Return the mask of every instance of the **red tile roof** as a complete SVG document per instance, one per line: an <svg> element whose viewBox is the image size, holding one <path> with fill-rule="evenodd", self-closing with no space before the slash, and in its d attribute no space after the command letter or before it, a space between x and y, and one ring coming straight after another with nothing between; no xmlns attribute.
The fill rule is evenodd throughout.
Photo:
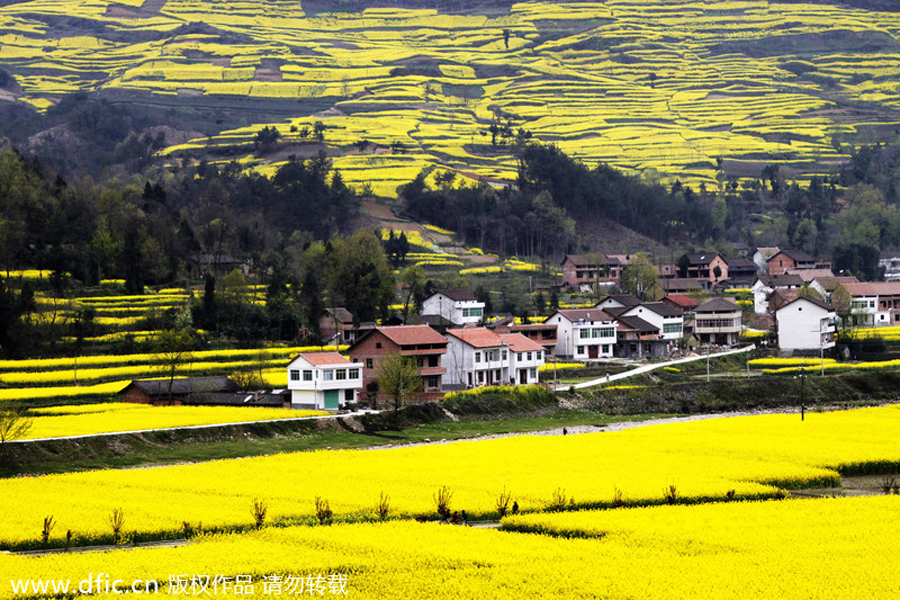
<svg viewBox="0 0 900 600"><path fill-rule="evenodd" d="M401 346L428 344L447 344L447 340L439 333L427 325L407 325L403 326L397 326L377 327L375 331L380 332L393 342Z"/></svg>
<svg viewBox="0 0 900 600"><path fill-rule="evenodd" d="M677 305L684 307L696 307L700 304L688 296L682 295L669 295L665 297L664 296L663 300L668 300Z"/></svg>
<svg viewBox="0 0 900 600"><path fill-rule="evenodd" d="M312 353L302 353L298 355L314 366L329 365L346 363L350 363L349 360L338 352L314 352Z"/></svg>
<svg viewBox="0 0 900 600"><path fill-rule="evenodd" d="M463 329L448 329L446 333L461 340L471 346L476 348L499 347L501 340L501 336L491 330L484 328L465 328Z"/></svg>
<svg viewBox="0 0 900 600"><path fill-rule="evenodd" d="M523 352L540 351L544 350L544 347L525 336L519 333L512 333L508 334L502 334L499 336L509 347L512 352Z"/></svg>

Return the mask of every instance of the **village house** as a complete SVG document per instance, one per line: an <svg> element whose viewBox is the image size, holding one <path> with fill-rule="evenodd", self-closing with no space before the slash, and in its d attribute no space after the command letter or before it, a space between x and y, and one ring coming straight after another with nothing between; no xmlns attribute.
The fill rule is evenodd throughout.
<svg viewBox="0 0 900 600"><path fill-rule="evenodd" d="M798 297L792 301L782 306L775 311L775 321L779 349L785 351L817 351L821 352L834 346L835 320L835 311L833 307L821 300L811 297Z"/></svg>
<svg viewBox="0 0 900 600"><path fill-rule="evenodd" d="M376 381L380 364L386 357L399 354L414 359L419 367L419 373L423 380L423 391L415 398L408 399L412 402L441 400L442 396L443 377L446 373L446 369L442 364L442 358L447 351L448 340L439 333L427 325L406 325L400 326L377 327L364 333L346 352L352 360L363 363L363 382L364 396L372 403L380 405L387 399L378 390Z"/></svg>
<svg viewBox="0 0 900 600"><path fill-rule="evenodd" d="M811 269L816 268L817 264L814 258L802 250L780 250L768 259L767 264L767 273L770 275L781 275L792 269Z"/></svg>
<svg viewBox="0 0 900 600"><path fill-rule="evenodd" d="M673 294L662 297L660 301L682 311L683 317L692 316L694 311L699 305L699 303L690 297L685 295Z"/></svg>
<svg viewBox="0 0 900 600"><path fill-rule="evenodd" d="M144 380L133 380L122 391L124 402L147 404L158 406L177 406L189 404L203 404L201 396L219 393L236 393L239 388L232 380L225 376L210 376L204 377L167 378Z"/></svg>
<svg viewBox="0 0 900 600"><path fill-rule="evenodd" d="M699 293L710 288L709 282L705 280L699 280L692 278L664 278L658 280L656 284L662 295Z"/></svg>
<svg viewBox="0 0 900 600"><path fill-rule="evenodd" d="M538 382L538 367L544 363L544 348L521 334L499 334L487 328L448 329L446 336L449 343L445 359L447 370L446 387L467 388L488 385L515 384L533 384Z"/></svg>
<svg viewBox="0 0 900 600"><path fill-rule="evenodd" d="M362 387L362 364L351 362L338 352L313 352L299 354L291 360L287 367L288 377L288 388L291 392L291 406L296 409L336 410L346 404L356 404Z"/></svg>
<svg viewBox="0 0 900 600"><path fill-rule="evenodd" d="M608 296L594 306L602 310L610 308L628 308L639 305L641 304L641 300L638 298L630 294L615 294Z"/></svg>
<svg viewBox="0 0 900 600"><path fill-rule="evenodd" d="M757 272L761 274L768 273L768 261L776 254L781 251L779 247L758 247L751 258L757 268Z"/></svg>
<svg viewBox="0 0 900 600"><path fill-rule="evenodd" d="M549 323L540 323L516 324L514 318L511 321L493 326L489 325L497 334L512 333L519 333L543 347L546 356L553 356L558 342L557 328L555 324Z"/></svg>
<svg viewBox="0 0 900 600"><path fill-rule="evenodd" d="M827 302L831 303L831 295L839 286L854 283L860 283L858 279L854 276L837 276L833 277L819 277L813 280L809 283L809 287L814 290Z"/></svg>
<svg viewBox="0 0 900 600"><path fill-rule="evenodd" d="M344 343L348 344L355 340L354 323L353 314L344 307L326 308L319 317L318 324L322 339L327 343Z"/></svg>
<svg viewBox="0 0 900 600"><path fill-rule="evenodd" d="M731 346L737 344L742 330L742 310L733 298L717 297L706 301L695 310L694 334L703 344L713 344L721 346Z"/></svg>
<svg viewBox="0 0 900 600"><path fill-rule="evenodd" d="M749 287L754 281L757 275L757 266L752 260L745 258L731 258L726 260L728 267L728 281L729 287L736 288L744 288Z"/></svg>
<svg viewBox="0 0 900 600"><path fill-rule="evenodd" d="M850 283L844 285L851 297L850 316L852 325L864 327L900 326L900 281L882 282Z"/></svg>
<svg viewBox="0 0 900 600"><path fill-rule="evenodd" d="M563 286L580 290L583 286L588 289L598 282L605 282L618 283L622 271L628 260L615 256L598 253L589 255L570 254L565 256L560 266L563 274Z"/></svg>
<svg viewBox="0 0 900 600"><path fill-rule="evenodd" d="M681 273L682 277L709 282L709 287L728 279L729 269L728 264L723 257L716 253L688 253L684 262L685 272Z"/></svg>
<svg viewBox="0 0 900 600"><path fill-rule="evenodd" d="M777 275L759 274L751 287L754 301L754 312L757 314L771 314L771 308L769 303L771 294L777 290L796 290L803 286L804 282L802 278L797 275L786 275L788 274Z"/></svg>
<svg viewBox="0 0 900 600"><path fill-rule="evenodd" d="M655 326L660 332L660 339L671 341L680 340L684 333L684 319L682 311L662 302L648 302L627 308L620 316L629 317L638 317Z"/></svg>
<svg viewBox="0 0 900 600"><path fill-rule="evenodd" d="M446 290L439 290L424 300L421 312L422 316L437 316L443 321L459 326L470 324L480 324L484 319L484 313L485 303L479 301L470 293L464 290L456 289L448 289Z"/></svg>
<svg viewBox="0 0 900 600"><path fill-rule="evenodd" d="M896 249L889 249L880 251L879 258L879 268L883 275L884 281L900 281L900 250Z"/></svg>
<svg viewBox="0 0 900 600"><path fill-rule="evenodd" d="M556 324L558 340L554 356L585 360L612 357L616 340L616 322L613 316L597 308L587 309L560 309L545 320L545 324Z"/></svg>
<svg viewBox="0 0 900 600"><path fill-rule="evenodd" d="M618 315L616 319L616 343L614 347L614 356L618 358L640 359L651 358L662 358L666 355L669 342L661 339L659 327L639 317Z"/></svg>

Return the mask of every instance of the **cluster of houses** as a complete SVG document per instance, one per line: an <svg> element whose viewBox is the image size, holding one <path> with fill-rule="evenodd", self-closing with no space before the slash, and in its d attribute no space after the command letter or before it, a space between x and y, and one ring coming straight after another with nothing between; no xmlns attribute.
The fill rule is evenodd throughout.
<svg viewBox="0 0 900 600"><path fill-rule="evenodd" d="M667 358L688 334L707 345L730 346L738 343L746 318L744 309L729 295L715 295L700 303L695 298L729 288L752 290L754 328L776 331L779 349L792 353L820 353L834 346L836 311L831 302L833 293L842 288L849 307L842 312L857 326L900 326L900 256L885 257L886 282L862 283L854 277L836 276L828 263L820 263L802 251L760 247L751 258L727 259L716 253L687 254L675 265L659 266L660 301L646 302L628 294L611 294L591 308L558 309L540 323L521 324L512 319L486 320L485 305L465 290L439 290L424 301L421 313L422 325L354 323L353 315L341 306L324 310L318 326L329 343L350 345L346 351L301 353L287 365L288 388L262 394L239 394L219 377L175 384L174 391L166 381L135 382L126 389L126 400L157 403L166 393L173 404L200 393L219 398L219 403L335 410L364 403L372 407L382 407L387 399L376 383L381 365L387 358L398 354L414 360L423 384L414 401L434 401L451 391L496 384L527 385L539 382L539 370L549 358L585 361L614 358ZM631 257L627 255L567 255L562 263L563 287L577 289L616 286Z"/></svg>

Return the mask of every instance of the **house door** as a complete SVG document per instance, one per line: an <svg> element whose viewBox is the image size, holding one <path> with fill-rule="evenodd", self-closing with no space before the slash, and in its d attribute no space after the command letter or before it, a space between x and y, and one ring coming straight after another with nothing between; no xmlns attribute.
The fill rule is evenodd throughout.
<svg viewBox="0 0 900 600"><path fill-rule="evenodd" d="M339 401L339 390L325 390L324 393L324 409L338 409Z"/></svg>
<svg viewBox="0 0 900 600"><path fill-rule="evenodd" d="M598 358L598 348L600 348L596 345L590 345L592 346L588 346L588 355L590 359L594 359Z"/></svg>
<svg viewBox="0 0 900 600"><path fill-rule="evenodd" d="M519 383L520 385L524 385L528 383L527 380L527 369L520 369L519 372Z"/></svg>

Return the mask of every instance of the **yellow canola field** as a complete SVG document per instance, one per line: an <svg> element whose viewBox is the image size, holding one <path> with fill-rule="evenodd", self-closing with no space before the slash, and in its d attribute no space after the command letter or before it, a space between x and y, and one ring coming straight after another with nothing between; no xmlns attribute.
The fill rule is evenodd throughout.
<svg viewBox="0 0 900 600"><path fill-rule="evenodd" d="M329 414L321 411L266 408L247 406L226 407L176 406L162 407L124 403L105 403L89 405L34 409L29 412L36 415L31 429L24 439L40 439L44 438L182 427L307 417Z"/></svg>
<svg viewBox="0 0 900 600"><path fill-rule="evenodd" d="M400 515L434 515L434 493L445 484L453 491L452 510L466 509L472 515L496 515L496 499L505 487L524 511L544 510L558 488L581 507L611 505L617 488L633 502L663 503L663 489L674 484L681 499L723 499L733 489L737 498L772 497L776 491L770 484L785 488L838 485L837 467L852 471L867 463L882 463L895 469L900 460L900 406L831 413L808 413L804 422L796 415L764 415L656 425L615 432L566 436L524 436L483 441L364 451L321 451L127 471L101 471L6 480L0 486L0 503L18 506L0 524L0 546L32 542L38 535L43 517L53 514L63 529L72 529L77 535L94 538L108 533L105 519L116 507L128 510L130 530L158 534L180 530L182 521L203 522L205 527L247 527L251 521L249 507L254 497L268 501L270 518L309 517L315 496L327 498L337 517L370 514L382 491L390 495L393 510Z"/></svg>
<svg viewBox="0 0 900 600"><path fill-rule="evenodd" d="M706 598L781 599L808 598L846 600L895 597L900 581L896 568L894 538L886 533L900 527L900 497L861 498L755 503L733 503L696 507L668 507L538 516L547 526L592 527L596 522L606 535L599 539L572 539L429 523L401 522L270 529L242 534L208 536L183 547L78 554L64 553L33 557L0 555L0 598L12 598L12 584L31 579L69 580L74 589L91 574L105 573L110 581L156 580L159 595L179 594L179 580L185 581L183 595L198 594L205 577L209 577L209 595L250 597L247 587L234 588L249 581L253 597L307 594L311 582L315 596L371 599L422 598L455 600L459 598L584 598L669 600ZM102 588L97 597L114 596Z"/></svg>

